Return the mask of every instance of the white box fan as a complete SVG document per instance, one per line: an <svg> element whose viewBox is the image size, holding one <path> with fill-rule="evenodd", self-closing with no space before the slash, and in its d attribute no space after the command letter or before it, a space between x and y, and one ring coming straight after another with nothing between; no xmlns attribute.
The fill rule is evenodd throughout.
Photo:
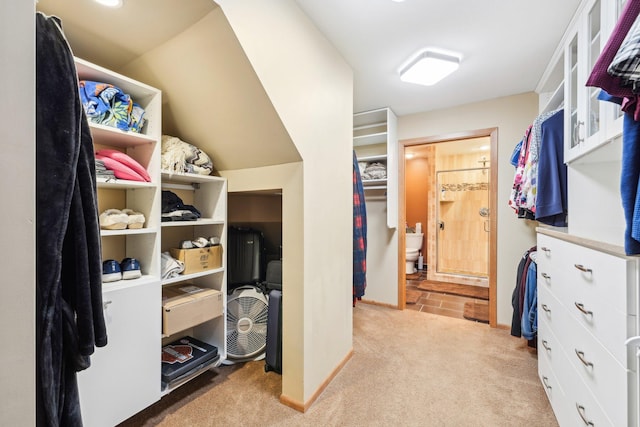
<svg viewBox="0 0 640 427"><path fill-rule="evenodd" d="M267 320L268 310L268 299L259 289L253 286L243 286L236 289L228 296L227 307L227 355L229 363L252 360L264 359L266 347Z"/></svg>

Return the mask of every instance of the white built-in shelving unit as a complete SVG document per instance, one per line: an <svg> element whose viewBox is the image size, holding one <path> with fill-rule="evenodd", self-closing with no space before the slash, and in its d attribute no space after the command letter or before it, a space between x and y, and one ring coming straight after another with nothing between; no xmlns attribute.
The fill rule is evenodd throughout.
<svg viewBox="0 0 640 427"><path fill-rule="evenodd" d="M157 401L163 396L212 366L207 367L163 389L161 378L161 348L164 343L189 335L217 347L220 355L217 365L226 358L225 309L221 316L189 328L167 337L162 336L162 287L180 282L191 283L199 287L216 289L226 296L226 204L227 184L225 178L188 174L169 174L161 171L161 137L162 133L161 112L161 91L147 85L83 60L75 59L79 79L110 83L121 89L145 110L146 123L140 133L128 132L100 124L90 123L94 149L108 148L122 151L145 167L151 178L151 182L139 182L117 179L97 179L98 212L111 208L121 209L128 208L142 213L147 221L141 229L101 230L103 260L114 259L119 262L126 257L138 258L143 276L137 279L103 283L103 305L108 337L108 345L97 349L91 357L92 366L78 375L82 415L86 426L114 426ZM162 281L161 266L161 252L179 246L180 241L200 237L219 237L223 249L221 267ZM197 221L161 222L161 190L170 189L202 213L202 218Z"/></svg>
<svg viewBox="0 0 640 427"><path fill-rule="evenodd" d="M367 197L382 195L386 196L387 204L387 226L392 229L397 227L398 204L397 185L398 168L397 149L397 118L390 108L383 108L354 114L353 124L354 128L353 135L353 146L359 163L379 162L386 166L387 177L383 179L362 179L363 184Z"/></svg>
<svg viewBox="0 0 640 427"><path fill-rule="evenodd" d="M210 288L221 292L224 307L222 315L170 336L163 336L163 345L185 335L189 335L199 340L217 347L220 358L213 366L219 366L226 358L226 299L226 252L227 212L227 182L225 178L192 174L181 174L162 172L162 186L163 190L171 191L178 195L186 204L195 206L203 216L196 221L180 221L162 222L162 237L161 248L163 252L177 247L182 240L193 240L199 237L218 237L223 248L222 255L221 267L198 272L167 279L161 281L163 286L179 283L190 283L202 288ZM170 385L163 390L163 394L170 392L194 377L208 370L212 366L206 366L193 373L183 381Z"/></svg>

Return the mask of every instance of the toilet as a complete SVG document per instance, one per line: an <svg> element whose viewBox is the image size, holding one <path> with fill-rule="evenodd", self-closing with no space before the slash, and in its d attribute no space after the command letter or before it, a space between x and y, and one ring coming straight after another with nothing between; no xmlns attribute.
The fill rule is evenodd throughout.
<svg viewBox="0 0 640 427"><path fill-rule="evenodd" d="M423 233L406 233L406 274L411 274L416 273L415 264L418 259L420 250L422 246L423 237Z"/></svg>

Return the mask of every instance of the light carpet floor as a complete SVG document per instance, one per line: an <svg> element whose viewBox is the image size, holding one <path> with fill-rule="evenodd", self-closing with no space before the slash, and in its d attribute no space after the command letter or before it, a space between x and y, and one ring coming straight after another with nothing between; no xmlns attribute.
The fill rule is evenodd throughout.
<svg viewBox="0 0 640 427"><path fill-rule="evenodd" d="M558 426L537 375L537 357L524 340L510 336L507 330L489 328L483 324L408 310L401 311L359 303L354 309L353 356L305 414L280 404L281 376L264 372L264 362L256 362L215 368L166 396L159 402L125 422L123 426L377 426L516 426L521 425Z"/></svg>

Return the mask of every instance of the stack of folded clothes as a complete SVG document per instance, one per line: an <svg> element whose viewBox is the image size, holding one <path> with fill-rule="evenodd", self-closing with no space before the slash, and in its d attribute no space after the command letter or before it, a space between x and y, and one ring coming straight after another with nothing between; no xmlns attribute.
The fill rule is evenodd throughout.
<svg viewBox="0 0 640 427"><path fill-rule="evenodd" d="M114 171L107 168L102 160L96 159L95 162L96 178L108 181L111 180L115 179L115 175Z"/></svg>
<svg viewBox="0 0 640 427"><path fill-rule="evenodd" d="M185 205L180 197L171 191L163 190L162 193L162 211L161 218L162 222L175 221L195 221L202 216L198 209L191 205Z"/></svg>
<svg viewBox="0 0 640 427"><path fill-rule="evenodd" d="M79 93L88 121L108 126L115 127L122 130L140 133L146 120L144 117L145 111L141 106L133 102L130 96L114 85L106 83L83 80L79 81Z"/></svg>
<svg viewBox="0 0 640 427"><path fill-rule="evenodd" d="M367 165L360 177L364 180L368 180L383 179L387 178L386 164L379 162L371 162L367 164Z"/></svg>
<svg viewBox="0 0 640 427"><path fill-rule="evenodd" d="M102 149L95 152L96 163L99 162L107 169L113 172L116 178L134 181L147 182L151 181L150 175L142 165L126 154L120 151L111 149Z"/></svg>

